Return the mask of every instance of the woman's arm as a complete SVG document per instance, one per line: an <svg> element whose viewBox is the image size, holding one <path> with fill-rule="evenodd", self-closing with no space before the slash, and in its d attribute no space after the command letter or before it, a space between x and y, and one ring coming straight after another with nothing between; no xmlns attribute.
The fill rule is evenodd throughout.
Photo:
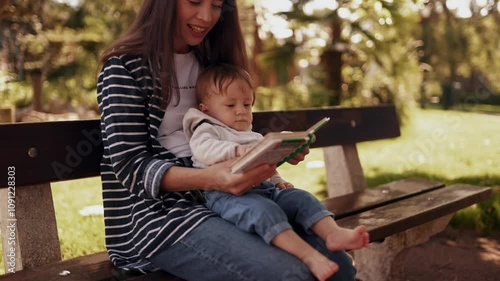
<svg viewBox="0 0 500 281"><path fill-rule="evenodd" d="M148 117L152 116L149 111L148 101L153 98L147 87L138 83L137 79L146 83L152 83L149 76L145 72L139 59L134 59L123 56L110 58L104 65L99 77L97 86L99 107L101 114L101 124L103 132L104 158L106 163L112 166L113 175L105 175L108 180L118 180L124 188L140 197L147 198L158 198L162 176L167 169L175 165L174 161L165 160L157 155L151 147L150 128Z"/></svg>
<svg viewBox="0 0 500 281"><path fill-rule="evenodd" d="M243 194L249 190L255 185L260 183L269 178L276 172L276 166L262 165L242 173L231 173L230 170L231 163L235 160L230 160L216 164L204 169L199 169L174 166L167 170L163 176L161 183L161 189L166 192L183 191L198 189L207 190L218 190L231 193L237 195Z"/></svg>

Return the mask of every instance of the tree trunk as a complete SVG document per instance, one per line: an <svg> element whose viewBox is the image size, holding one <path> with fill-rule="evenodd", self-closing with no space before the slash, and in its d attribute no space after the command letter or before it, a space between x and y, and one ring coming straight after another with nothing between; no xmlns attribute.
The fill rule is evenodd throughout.
<svg viewBox="0 0 500 281"><path fill-rule="evenodd" d="M453 106L454 102L454 93L453 84L456 79L457 73L456 69L457 67L457 63L454 54L453 49L458 43L456 39L456 35L455 28L451 13L445 3L443 3L443 8L446 22L448 31L446 31L446 36L447 48L448 52L447 56L449 71L449 76L444 83L446 84L445 89L445 100L444 109L448 109Z"/></svg>
<svg viewBox="0 0 500 281"><path fill-rule="evenodd" d="M342 76L342 58L343 44L340 39L341 29L342 24L340 18L336 14L332 21L332 35L333 39L331 48L327 49L322 55L322 59L325 71L327 75L325 80L325 84L326 88L332 90L332 92L328 99L328 105L332 106L335 105L339 105L341 101L341 94L343 81Z"/></svg>
<svg viewBox="0 0 500 281"><path fill-rule="evenodd" d="M260 66L257 62L257 59L258 55L262 53L262 41L259 36L259 25L257 21L257 12L255 11L255 7L253 7L254 10L252 18L253 20L253 29L254 27L253 33L254 43L252 56L251 61L252 59L251 63L254 85L258 86L262 85L262 70Z"/></svg>
<svg viewBox="0 0 500 281"><path fill-rule="evenodd" d="M32 82L33 96L33 110L38 111L43 111L43 76L41 71L39 70L34 70L30 72L31 82Z"/></svg>
<svg viewBox="0 0 500 281"><path fill-rule="evenodd" d="M0 0L0 19L6 18L7 16L11 15L11 12L4 10L10 3L10 0Z"/></svg>
<svg viewBox="0 0 500 281"><path fill-rule="evenodd" d="M430 63L430 53L431 51L429 45L431 40L430 35L431 33L429 29L430 27L430 17L433 15L432 8L428 8L430 9L429 14L425 15L420 14L420 19L421 19L420 23L422 32L421 38L422 42L422 46L420 50L423 53L419 53L420 57L420 69L422 77L420 92L420 108L425 109L427 104L426 85L428 79L428 75L429 71L431 71L428 67Z"/></svg>

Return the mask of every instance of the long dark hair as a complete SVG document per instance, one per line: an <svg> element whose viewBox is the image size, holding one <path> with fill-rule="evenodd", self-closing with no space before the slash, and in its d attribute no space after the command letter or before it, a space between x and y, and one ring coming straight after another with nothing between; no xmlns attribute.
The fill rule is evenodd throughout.
<svg viewBox="0 0 500 281"><path fill-rule="evenodd" d="M142 5L134 21L123 35L106 48L100 60L102 66L111 56L130 55L140 55L143 59L144 63L149 65L154 85L159 78L162 93L158 93L155 86L155 94L162 95L165 108L172 100L173 93L179 101L179 94L173 61L174 51L174 33L176 18L176 0L144 0ZM226 63L238 66L249 72L246 49L240 25L236 0L224 0L221 18L198 46L194 46L193 50L195 55L202 66L207 66L217 63Z"/></svg>

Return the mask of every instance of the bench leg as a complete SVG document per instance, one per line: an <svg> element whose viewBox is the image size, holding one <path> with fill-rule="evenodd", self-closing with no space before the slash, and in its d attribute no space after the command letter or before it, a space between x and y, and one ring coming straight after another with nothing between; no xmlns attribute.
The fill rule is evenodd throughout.
<svg viewBox="0 0 500 281"><path fill-rule="evenodd" d="M428 241L430 237L444 230L454 214L450 214L424 224L388 237L381 243L371 243L368 247L354 251L354 258L356 266L358 270L357 279L364 281L381 281L402 280L404 259L410 248Z"/></svg>
<svg viewBox="0 0 500 281"><path fill-rule="evenodd" d="M355 192L364 190L367 186L363 171L360 162L356 146L355 144L350 144L352 145L332 146L323 148L324 159L325 163L328 198L335 197Z"/></svg>
<svg viewBox="0 0 500 281"><path fill-rule="evenodd" d="M2 208L0 212L0 222L2 234L4 264L7 272L11 272L20 270L26 267L33 267L59 261L61 260L61 253L51 189L50 184L16 187L15 193L4 192L0 193ZM11 207L7 205L9 197L11 198Z"/></svg>

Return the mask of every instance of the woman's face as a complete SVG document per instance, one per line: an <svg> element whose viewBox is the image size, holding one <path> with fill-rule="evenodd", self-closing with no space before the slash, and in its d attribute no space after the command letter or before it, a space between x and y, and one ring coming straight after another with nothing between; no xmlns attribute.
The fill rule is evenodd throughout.
<svg viewBox="0 0 500 281"><path fill-rule="evenodd" d="M223 0L176 0L177 17L175 22L174 49L175 53L185 53L189 52L189 46L194 46L200 44L204 38L215 25L221 16L222 10Z"/></svg>

